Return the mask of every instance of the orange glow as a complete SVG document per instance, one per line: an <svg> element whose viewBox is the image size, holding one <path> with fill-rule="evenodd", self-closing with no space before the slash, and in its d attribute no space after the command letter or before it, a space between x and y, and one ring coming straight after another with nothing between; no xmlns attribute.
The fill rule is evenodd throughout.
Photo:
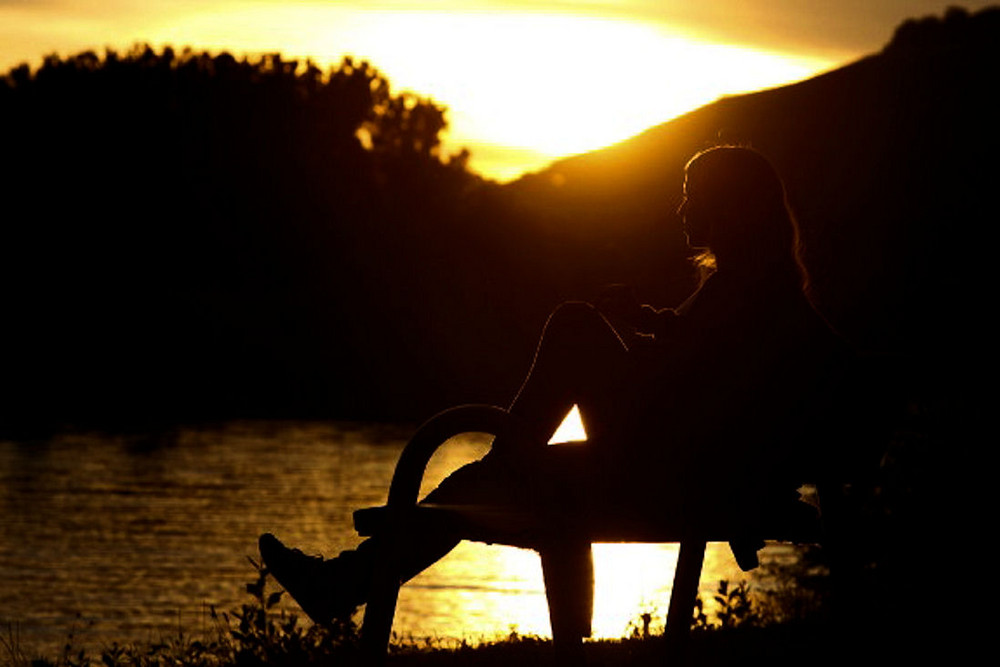
<svg viewBox="0 0 1000 667"><path fill-rule="evenodd" d="M31 29L25 34L0 29L0 37L10 34L12 41L0 40L0 61L27 56L7 53L4 48L25 52L33 43L40 52L29 55L35 62L52 50L67 54L88 48L125 48L138 41L244 54L280 52L289 58L309 58L324 67L348 54L367 59L388 77L395 89L414 91L448 107L450 128L444 142L446 152L470 147L472 168L501 182L540 168L561 157L607 146L725 95L781 84L808 76L833 65L832 61L712 42L657 22L557 11L502 10L502 3L487 3L475 12L458 3L438 2L428 10L397 9L414 5L383 3L380 10L352 4L254 2L247 4L208 2L187 8L172 5L140 10L121 0L131 11L68 10L43 17L41 9L0 9L0 26L8 18Z"/></svg>
<svg viewBox="0 0 1000 667"><path fill-rule="evenodd" d="M613 144L726 94L747 91L800 79L828 66L826 62L712 43L646 23L561 13L427 11L374 13L356 17L349 35L332 30L327 37L314 33L316 41L297 50L319 54L331 44L353 44L351 51L370 58L399 87L429 95L448 107L451 131L446 143L453 148L464 144L472 147L472 166L491 177L506 180L543 167L555 159Z"/></svg>
<svg viewBox="0 0 1000 667"><path fill-rule="evenodd" d="M432 637L457 641L462 638L474 641L504 637L514 630L520 634L552 637L539 556L532 551L510 547L463 542L453 552L401 588L395 627L404 641ZM652 615L651 631L662 634L669 602L678 552L677 544L601 544L592 545L595 573L595 593L592 625L593 639L617 639L628 635L633 627L641 627L640 614L647 612ZM711 595L721 578L735 584L748 579L750 575L740 572L726 543L709 543L700 589L710 615L716 607Z"/></svg>
<svg viewBox="0 0 1000 667"><path fill-rule="evenodd" d="M582 420L578 406L574 405L570 411L566 416L549 441L548 445L554 445L572 442L587 441L587 435L583 425Z"/></svg>
<svg viewBox="0 0 1000 667"><path fill-rule="evenodd" d="M641 613L650 612L656 619L656 630L662 631L665 613L669 600L669 589L676 566L679 550L677 545L655 544L593 544L592 551L594 561L595 583L594 616L592 625L595 637L606 638L619 638L627 635L630 624L636 623Z"/></svg>

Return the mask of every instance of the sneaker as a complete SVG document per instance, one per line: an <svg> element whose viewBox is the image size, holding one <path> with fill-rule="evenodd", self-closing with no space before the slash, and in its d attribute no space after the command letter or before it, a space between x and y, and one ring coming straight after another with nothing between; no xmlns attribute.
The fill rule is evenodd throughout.
<svg viewBox="0 0 1000 667"><path fill-rule="evenodd" d="M315 623L326 624L335 619L348 619L362 602L357 578L352 576L350 565L343 556L331 559L307 555L297 549L288 548L272 534L266 533L259 537L260 554L268 570Z"/></svg>

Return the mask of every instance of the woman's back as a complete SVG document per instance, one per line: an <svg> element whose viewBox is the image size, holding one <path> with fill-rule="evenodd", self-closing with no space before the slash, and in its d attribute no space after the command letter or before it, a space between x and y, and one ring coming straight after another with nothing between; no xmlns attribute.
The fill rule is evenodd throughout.
<svg viewBox="0 0 1000 667"><path fill-rule="evenodd" d="M677 483L712 471L725 474L732 488L742 490L803 482L818 448L824 420L831 418L836 370L845 355L843 343L813 307L805 291L809 278L799 259L798 228L786 202L783 184L770 163L753 149L726 146L705 151L689 161L685 174L685 198L679 210L690 244L714 260L717 269L690 300L680 307L667 336L659 342L643 391L647 394L642 415L629 426L639 444L634 457L645 465L633 465L633 471L648 477L679 470Z"/></svg>
<svg viewBox="0 0 1000 667"><path fill-rule="evenodd" d="M820 403L827 403L832 370L844 352L841 342L812 307L801 291L778 290L732 278L720 272L709 279L685 315L678 317L672 336L658 344L650 367L656 367L646 382L643 413L631 424L638 450L631 454L643 469L728 470L742 478L752 478L765 485L776 479L791 479L807 466Z"/></svg>

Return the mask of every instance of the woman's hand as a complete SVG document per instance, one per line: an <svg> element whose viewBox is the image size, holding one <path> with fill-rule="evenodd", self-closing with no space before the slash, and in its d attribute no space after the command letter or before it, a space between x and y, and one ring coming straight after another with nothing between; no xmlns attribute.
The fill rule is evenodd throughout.
<svg viewBox="0 0 1000 667"><path fill-rule="evenodd" d="M639 327L643 317L643 307L635 296L631 288L623 284L612 284L604 288L597 296L593 304L610 323L620 332L624 330L633 331Z"/></svg>
<svg viewBox="0 0 1000 667"><path fill-rule="evenodd" d="M613 284L604 288L598 295L594 305L611 324L620 335L630 337L638 336L645 337L652 336L657 339L667 338L677 316L675 311L668 308L659 310L639 302L631 288L622 284Z"/></svg>

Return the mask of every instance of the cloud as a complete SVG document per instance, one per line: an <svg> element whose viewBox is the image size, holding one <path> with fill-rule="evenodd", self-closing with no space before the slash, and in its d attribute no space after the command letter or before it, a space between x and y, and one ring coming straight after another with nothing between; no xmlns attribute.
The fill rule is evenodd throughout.
<svg viewBox="0 0 1000 667"><path fill-rule="evenodd" d="M485 0L482 4L527 10L537 10L542 7L572 12L657 22L707 39L751 46L768 50L790 51L828 57L857 56L877 51L888 42L897 26L908 18L939 15L956 2L945 0L838 0L834 2L818 2L814 0L677 0L556 0L552 2L539 2L532 0ZM970 0L959 3L971 11L996 4L996 0ZM396 0L396 4L416 5L421 3L408 0Z"/></svg>
<svg viewBox="0 0 1000 667"><path fill-rule="evenodd" d="M331 14L335 11L389 12L395 10L453 12L511 11L547 13L572 13L654 23L662 28L707 40L752 46L765 50L792 52L843 61L876 51L887 43L896 27L905 19L943 13L951 0L840 0L831 3L812 0L575 0L319 0L293 4L276 0L160 0L154 4L139 0L105 0L100 3L80 0L0 0L0 69L22 61L38 62L45 53L57 52L64 54L111 45L119 49L161 33L187 42L183 28L206 17L224 25L226 16L296 10ZM987 0L972 0L962 3L972 11L994 3Z"/></svg>

